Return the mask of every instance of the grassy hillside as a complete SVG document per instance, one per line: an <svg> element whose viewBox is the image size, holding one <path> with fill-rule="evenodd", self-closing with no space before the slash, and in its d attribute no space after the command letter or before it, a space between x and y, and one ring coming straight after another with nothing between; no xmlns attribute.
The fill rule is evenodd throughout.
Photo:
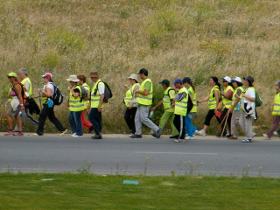
<svg viewBox="0 0 280 210"><path fill-rule="evenodd" d="M191 76L199 87L199 97L207 95L208 76L213 75L221 76L226 75L232 76L252 74L256 79L256 84L265 100L265 104L269 104L273 95L271 91L272 83L279 78L280 70L280 32L279 28L280 20L280 1L270 0L135 0L19 0L1 0L0 5L0 60L1 76L12 70L25 66L29 68L36 88L41 85L40 76L46 67L52 69L55 75L55 79L65 91L67 86L65 79L69 74L78 73L88 73L93 70L99 71L103 78L110 83L114 91L114 98L105 110L105 126L107 131L114 132L124 132L126 128L122 119L122 97L124 90L124 83L129 73L135 72L143 66L150 70L152 79L156 82L164 78L173 79L177 77ZM1 92L1 97L4 101L8 88L5 78L0 84ZM260 116L269 116L269 105L262 108ZM263 117L261 124L265 128L270 117ZM205 113L206 107L202 106L200 110L201 119ZM62 118L66 113L61 106L60 114Z"/></svg>

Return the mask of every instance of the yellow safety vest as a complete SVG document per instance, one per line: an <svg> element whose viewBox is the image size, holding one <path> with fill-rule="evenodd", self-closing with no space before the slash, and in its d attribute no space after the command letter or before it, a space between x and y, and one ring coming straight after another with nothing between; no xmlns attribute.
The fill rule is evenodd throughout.
<svg viewBox="0 0 280 210"><path fill-rule="evenodd" d="M87 83L83 83L82 86L87 92L88 98L90 95L90 88L88 84ZM89 99L85 100L83 100L84 106L85 111L89 106L89 102L90 104Z"/></svg>
<svg viewBox="0 0 280 210"><path fill-rule="evenodd" d="M84 109L84 102L80 100L82 99L79 97L75 98L70 90L69 99L69 111L73 112L77 112L85 110ZM79 89L80 93L81 95L82 93L82 91L80 86L76 86L75 88Z"/></svg>
<svg viewBox="0 0 280 210"><path fill-rule="evenodd" d="M100 79L94 84L93 88L92 86L91 95L91 108L97 108L99 107L100 99L100 95L97 85L102 82ZM96 91L96 95L95 93Z"/></svg>
<svg viewBox="0 0 280 210"><path fill-rule="evenodd" d="M193 106L193 107L190 112L193 113L197 113L197 95L194 89L192 89L194 88L190 86L188 89L188 92L192 100Z"/></svg>
<svg viewBox="0 0 280 210"><path fill-rule="evenodd" d="M242 94L241 93L240 97L245 91L243 87L237 87L234 91L232 99L232 108L234 104L234 103L237 99L237 94L238 90L240 90ZM238 102L234 108L235 111L239 111L240 109L241 102L239 100L239 104Z"/></svg>
<svg viewBox="0 0 280 210"><path fill-rule="evenodd" d="M131 104L133 97L133 93L135 89L135 87L139 84L137 83L134 84L130 87L132 88L129 88L126 92L124 99L124 100L126 107L130 107L133 105Z"/></svg>
<svg viewBox="0 0 280 210"><path fill-rule="evenodd" d="M171 92L169 91L174 91L175 93L175 90L173 88L169 87L164 91L163 104L164 110L167 112L174 112L174 107L172 107L172 101L169 94Z"/></svg>
<svg viewBox="0 0 280 210"><path fill-rule="evenodd" d="M232 103L232 99L228 99L223 96L222 97L222 103L224 107L228 109L231 108ZM233 92L235 91L233 90L232 86L228 85L224 91L224 94L230 90Z"/></svg>
<svg viewBox="0 0 280 210"><path fill-rule="evenodd" d="M151 88L150 91L147 96L142 95L138 94L136 99L138 104L140 105L151 106L153 101L152 102L153 98L153 85L151 80L149 79L147 79L143 81L140 86L140 91L144 91L145 87L145 83L148 82L152 83L151 84Z"/></svg>
<svg viewBox="0 0 280 210"><path fill-rule="evenodd" d="M272 115L275 116L280 116L280 93L279 93L275 95L274 100Z"/></svg>
<svg viewBox="0 0 280 210"><path fill-rule="evenodd" d="M21 81L21 83L25 88L25 84L28 83L30 84L29 89L28 91L27 89L28 96L31 97L33 93L32 83L29 77L27 77Z"/></svg>
<svg viewBox="0 0 280 210"><path fill-rule="evenodd" d="M187 114L188 97L188 92L186 88L184 87L180 89L178 93L179 94L185 93L185 97L180 101L176 101L175 103L175 107L174 114L182 116L186 116Z"/></svg>
<svg viewBox="0 0 280 210"><path fill-rule="evenodd" d="M219 96L220 94L219 86L216 85L211 89L208 101L208 106L209 110L213 110L217 108L217 104L215 96L215 91L218 91L219 92Z"/></svg>

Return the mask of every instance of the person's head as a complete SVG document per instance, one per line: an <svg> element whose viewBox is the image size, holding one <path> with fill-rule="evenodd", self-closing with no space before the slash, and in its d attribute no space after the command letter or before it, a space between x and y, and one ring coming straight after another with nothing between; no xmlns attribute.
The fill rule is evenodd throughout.
<svg viewBox="0 0 280 210"><path fill-rule="evenodd" d="M225 76L223 79L223 86L226 87L231 84L231 78L229 76Z"/></svg>
<svg viewBox="0 0 280 210"><path fill-rule="evenodd" d="M67 78L69 79L66 79L70 84L71 87L77 86L77 84L78 84L80 80L78 79L77 75L71 75Z"/></svg>
<svg viewBox="0 0 280 210"><path fill-rule="evenodd" d="M254 82L254 78L251 76L247 76L243 78L243 85L246 87L253 87Z"/></svg>
<svg viewBox="0 0 280 210"><path fill-rule="evenodd" d="M232 84L235 89L238 87L242 86L242 84L243 86L242 81L240 77L236 77L232 78Z"/></svg>
<svg viewBox="0 0 280 210"><path fill-rule="evenodd" d="M212 76L211 78L210 76L210 80L209 83L211 87L215 86L216 84L219 88L220 90L221 83L220 85L219 80L216 76Z"/></svg>
<svg viewBox="0 0 280 210"><path fill-rule="evenodd" d="M28 72L27 68L23 68L19 69L19 70L17 74L19 79L22 80L28 76Z"/></svg>
<svg viewBox="0 0 280 210"><path fill-rule="evenodd" d="M184 85L184 86L188 88L191 87L195 90L195 88L193 84L192 79L189 77L185 77L185 79L184 77L182 81Z"/></svg>
<svg viewBox="0 0 280 210"><path fill-rule="evenodd" d="M175 79L174 84L175 89L179 90L180 89L183 87L183 84L181 79Z"/></svg>
<svg viewBox="0 0 280 210"><path fill-rule="evenodd" d="M7 74L8 79L10 82L10 83L14 84L13 83L17 82L17 74L15 72L11 72Z"/></svg>
<svg viewBox="0 0 280 210"><path fill-rule="evenodd" d="M81 85L85 83L86 83L87 78L86 77L85 75L78 75L77 77L79 80L79 84Z"/></svg>
<svg viewBox="0 0 280 210"><path fill-rule="evenodd" d="M276 92L279 93L280 91L280 80L278 80L277 82L276 80L275 86Z"/></svg>
<svg viewBox="0 0 280 210"><path fill-rule="evenodd" d="M132 85L136 83L138 83L138 81L139 79L137 74L131 74L128 78L129 83Z"/></svg>
<svg viewBox="0 0 280 210"><path fill-rule="evenodd" d="M46 73L42 75L42 77L44 81L45 84L49 83L47 82L52 82L53 75L51 74L53 73L47 72Z"/></svg>
<svg viewBox="0 0 280 210"><path fill-rule="evenodd" d="M170 88L170 81L166 79L163 80L159 83L161 84L163 89L166 90L169 86Z"/></svg>
<svg viewBox="0 0 280 210"><path fill-rule="evenodd" d="M143 68L141 69L140 69L138 73L139 77L143 80L147 78L148 76L148 70L144 68Z"/></svg>
<svg viewBox="0 0 280 210"><path fill-rule="evenodd" d="M79 97L80 95L80 90L78 88L74 88L73 91L74 98L75 97Z"/></svg>
<svg viewBox="0 0 280 210"><path fill-rule="evenodd" d="M90 78L93 82L97 82L99 78L98 72L91 72L90 74Z"/></svg>

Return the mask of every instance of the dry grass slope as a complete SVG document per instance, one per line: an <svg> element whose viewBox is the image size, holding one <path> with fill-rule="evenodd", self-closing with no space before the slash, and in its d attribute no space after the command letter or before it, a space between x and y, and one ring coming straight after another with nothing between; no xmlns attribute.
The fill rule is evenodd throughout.
<svg viewBox="0 0 280 210"><path fill-rule="evenodd" d="M122 118L122 98L124 90L123 84L128 74L144 66L150 69L152 79L156 82L164 78L172 79L176 77L191 76L199 87L199 96L205 95L207 80L210 75L229 76L253 74L257 80L256 84L267 105L261 109L261 128L267 127L269 118L269 104L272 98L271 87L274 80L279 79L280 68L280 32L279 28L280 20L280 1L268 0L164 0L38 0L2 0L0 4L0 57L1 77L9 71L25 66L29 68L36 87L41 86L40 75L45 68L52 68L55 74L55 79L65 91L67 84L65 80L67 75L74 73L83 73L87 74L92 70L98 70L104 79L110 83L114 91L114 98L105 110L105 127L108 132L125 132L125 127ZM1 99L5 99L8 87L5 79L0 85L1 90ZM200 109L202 118L206 109L203 105ZM66 112L61 108L60 117L66 116Z"/></svg>

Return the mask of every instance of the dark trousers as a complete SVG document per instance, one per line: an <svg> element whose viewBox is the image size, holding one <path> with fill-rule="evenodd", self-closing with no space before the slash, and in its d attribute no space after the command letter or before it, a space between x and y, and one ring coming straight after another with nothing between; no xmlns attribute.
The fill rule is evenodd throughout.
<svg viewBox="0 0 280 210"><path fill-rule="evenodd" d="M209 110L205 118L204 125L210 126L210 123L213 117L214 117L214 115L219 123L222 121L215 115L215 110L214 109L212 110L213 109Z"/></svg>
<svg viewBox="0 0 280 210"><path fill-rule="evenodd" d="M89 119L92 124L96 135L100 135L102 128L102 113L97 110L99 109L95 108L91 108L89 115Z"/></svg>
<svg viewBox="0 0 280 210"><path fill-rule="evenodd" d="M174 117L174 118L173 122L176 128L179 132L179 137L177 138L184 139L185 137L185 116L183 116L175 114Z"/></svg>
<svg viewBox="0 0 280 210"><path fill-rule="evenodd" d="M75 135L81 136L83 135L83 131L82 126L81 117L82 111L76 112L70 111L69 116L69 121L71 128L72 132L75 133L77 134Z"/></svg>
<svg viewBox="0 0 280 210"><path fill-rule="evenodd" d="M221 129L222 129L226 126L225 130L224 128L224 133L221 135L226 136L228 130L228 134L231 135L231 123L232 113L229 113L228 116L227 115L228 109L226 108L225 107L222 113L221 120L224 122L221 125ZM228 118L227 119L223 119L225 118L226 118L226 117ZM222 133L222 130L221 131Z"/></svg>
<svg viewBox="0 0 280 210"><path fill-rule="evenodd" d="M272 125L271 129L267 132L268 137L271 138L273 135L274 131L277 131L277 129L279 129L280 124L280 116L274 116L273 119ZM279 130L278 131L279 132Z"/></svg>
<svg viewBox="0 0 280 210"><path fill-rule="evenodd" d="M135 129L135 117L137 109L138 108L135 107L131 108L127 108L125 112L124 118L126 122L126 123L130 130L132 134L135 134L136 130Z"/></svg>
<svg viewBox="0 0 280 210"><path fill-rule="evenodd" d="M54 107L50 108L49 108L47 104L44 104L39 116L39 124L37 130L37 134L39 135L43 135L44 131L45 122L47 118L52 122L57 129L58 130L61 132L63 132L65 129L60 122L56 117L54 113Z"/></svg>

